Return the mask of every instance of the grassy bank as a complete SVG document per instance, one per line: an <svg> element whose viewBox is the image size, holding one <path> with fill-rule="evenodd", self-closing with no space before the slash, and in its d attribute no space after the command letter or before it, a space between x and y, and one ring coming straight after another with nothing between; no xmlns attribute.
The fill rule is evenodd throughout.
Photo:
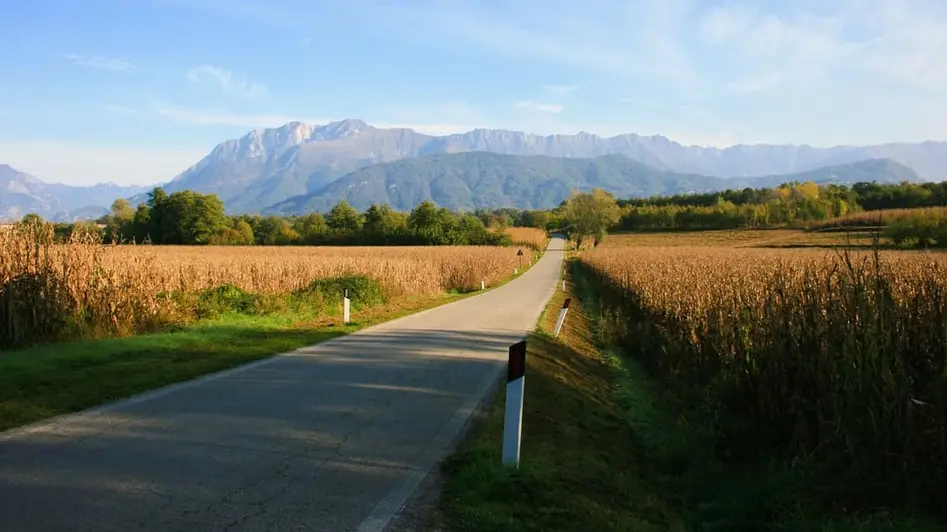
<svg viewBox="0 0 947 532"><path fill-rule="evenodd" d="M633 433L613 387L615 370L595 346L593 325L585 315L581 302L573 299L566 326L557 340L550 336L565 294L559 290L543 315L538 330L527 339L528 345L521 465L515 472L502 466L500 452L505 396L503 387L482 417L472 426L470 434L444 466L445 486L432 528L471 532L509 530L540 531L556 530L635 531L664 530L684 530L683 523L640 471L648 467L643 455L641 442Z"/></svg>
<svg viewBox="0 0 947 532"><path fill-rule="evenodd" d="M303 308L262 315L249 315L231 312L183 328L177 331L109 339L56 343L0 353L0 431L53 416L73 412L173 383L190 379L347 334L368 326L473 295L455 293L412 298L354 313L352 322L343 326L339 315L319 313Z"/></svg>
<svg viewBox="0 0 947 532"><path fill-rule="evenodd" d="M895 515L885 510L851 515L842 508L819 507L806 498L806 477L762 463L736 465L718 460L709 435L694 429L685 421L700 413L683 411L636 362L601 346L598 301L583 277L570 278L568 285L573 301L566 325L559 339L549 337L564 294L559 292L548 307L537 332L529 337L522 457L519 470L513 471L501 466L500 449L505 399L502 389L443 468L445 479L441 499L429 529L471 532L507 530L762 531L931 531L944 529L939 523Z"/></svg>
<svg viewBox="0 0 947 532"><path fill-rule="evenodd" d="M224 302L205 300L203 309L211 317L173 331L105 339L52 343L0 353L0 431L59 415L70 413L160 387L240 365L347 334L372 325L476 295L479 291L453 292L405 297L367 308L354 305L351 323L342 325L338 307L283 303L281 310L258 314L241 313L236 309L252 298L244 294ZM501 286L517 277L510 276L492 287Z"/></svg>

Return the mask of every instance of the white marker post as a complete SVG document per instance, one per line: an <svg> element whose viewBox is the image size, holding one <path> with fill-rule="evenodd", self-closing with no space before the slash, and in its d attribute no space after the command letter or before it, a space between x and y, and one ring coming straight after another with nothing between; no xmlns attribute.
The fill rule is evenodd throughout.
<svg viewBox="0 0 947 532"><path fill-rule="evenodd" d="M484 290L485 288L485 282L483 279L481 282L481 290Z"/></svg>
<svg viewBox="0 0 947 532"><path fill-rule="evenodd" d="M572 298L567 298L564 302L554 329L554 336L558 337L561 329L564 323L565 318Z"/></svg>
<svg viewBox="0 0 947 532"><path fill-rule="evenodd" d="M564 278L562 281L562 291L565 292L566 290L566 281Z"/></svg>
<svg viewBox="0 0 947 532"><path fill-rule="evenodd" d="M348 296L348 291L346 288L344 292L343 307L343 322L346 324L350 322L350 300Z"/></svg>
<svg viewBox="0 0 947 532"><path fill-rule="evenodd" d="M519 464L524 397L526 353L526 341L524 340L510 346L509 351L505 413L502 446L502 460L505 465L511 465L517 468Z"/></svg>

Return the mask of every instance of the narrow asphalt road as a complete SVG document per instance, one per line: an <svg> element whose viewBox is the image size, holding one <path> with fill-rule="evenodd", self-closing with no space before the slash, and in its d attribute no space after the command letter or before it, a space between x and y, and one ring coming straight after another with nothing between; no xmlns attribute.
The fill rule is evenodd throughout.
<svg viewBox="0 0 947 532"><path fill-rule="evenodd" d="M470 413L505 369L507 348L533 329L542 310L555 291L562 261L562 240L554 238L543 258L520 278L487 293L364 330L348 336L48 423L0 434L0 530L7 532L95 531L380 531L398 510L413 489L458 434Z"/></svg>

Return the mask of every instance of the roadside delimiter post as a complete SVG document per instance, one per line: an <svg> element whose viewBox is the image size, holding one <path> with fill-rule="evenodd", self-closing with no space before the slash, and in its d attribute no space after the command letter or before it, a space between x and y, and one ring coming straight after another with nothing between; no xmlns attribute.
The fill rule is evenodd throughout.
<svg viewBox="0 0 947 532"><path fill-rule="evenodd" d="M343 322L346 324L350 322L350 300L348 296L348 290L346 289L344 290L343 307Z"/></svg>
<svg viewBox="0 0 947 532"><path fill-rule="evenodd" d="M557 338L564 323L564 322L569 306L571 302L571 298L566 298L564 302L562 307L554 329L554 336Z"/></svg>
<svg viewBox="0 0 947 532"><path fill-rule="evenodd" d="M511 465L517 468L519 464L522 430L525 378L526 348L526 341L524 340L509 346L509 353L505 413L502 446L502 460L505 465Z"/></svg>

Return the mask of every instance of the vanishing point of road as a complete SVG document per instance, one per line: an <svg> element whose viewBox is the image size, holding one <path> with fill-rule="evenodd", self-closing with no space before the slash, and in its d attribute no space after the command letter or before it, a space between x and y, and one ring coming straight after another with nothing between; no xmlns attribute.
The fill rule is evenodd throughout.
<svg viewBox="0 0 947 532"><path fill-rule="evenodd" d="M499 380L506 364L507 349L535 327L538 317L556 289L561 267L563 240L555 238L540 261L515 280L483 294L366 329L347 336L52 421L0 433L0 528L3 532L258 531L382 531L422 479L457 438L471 413Z"/></svg>

